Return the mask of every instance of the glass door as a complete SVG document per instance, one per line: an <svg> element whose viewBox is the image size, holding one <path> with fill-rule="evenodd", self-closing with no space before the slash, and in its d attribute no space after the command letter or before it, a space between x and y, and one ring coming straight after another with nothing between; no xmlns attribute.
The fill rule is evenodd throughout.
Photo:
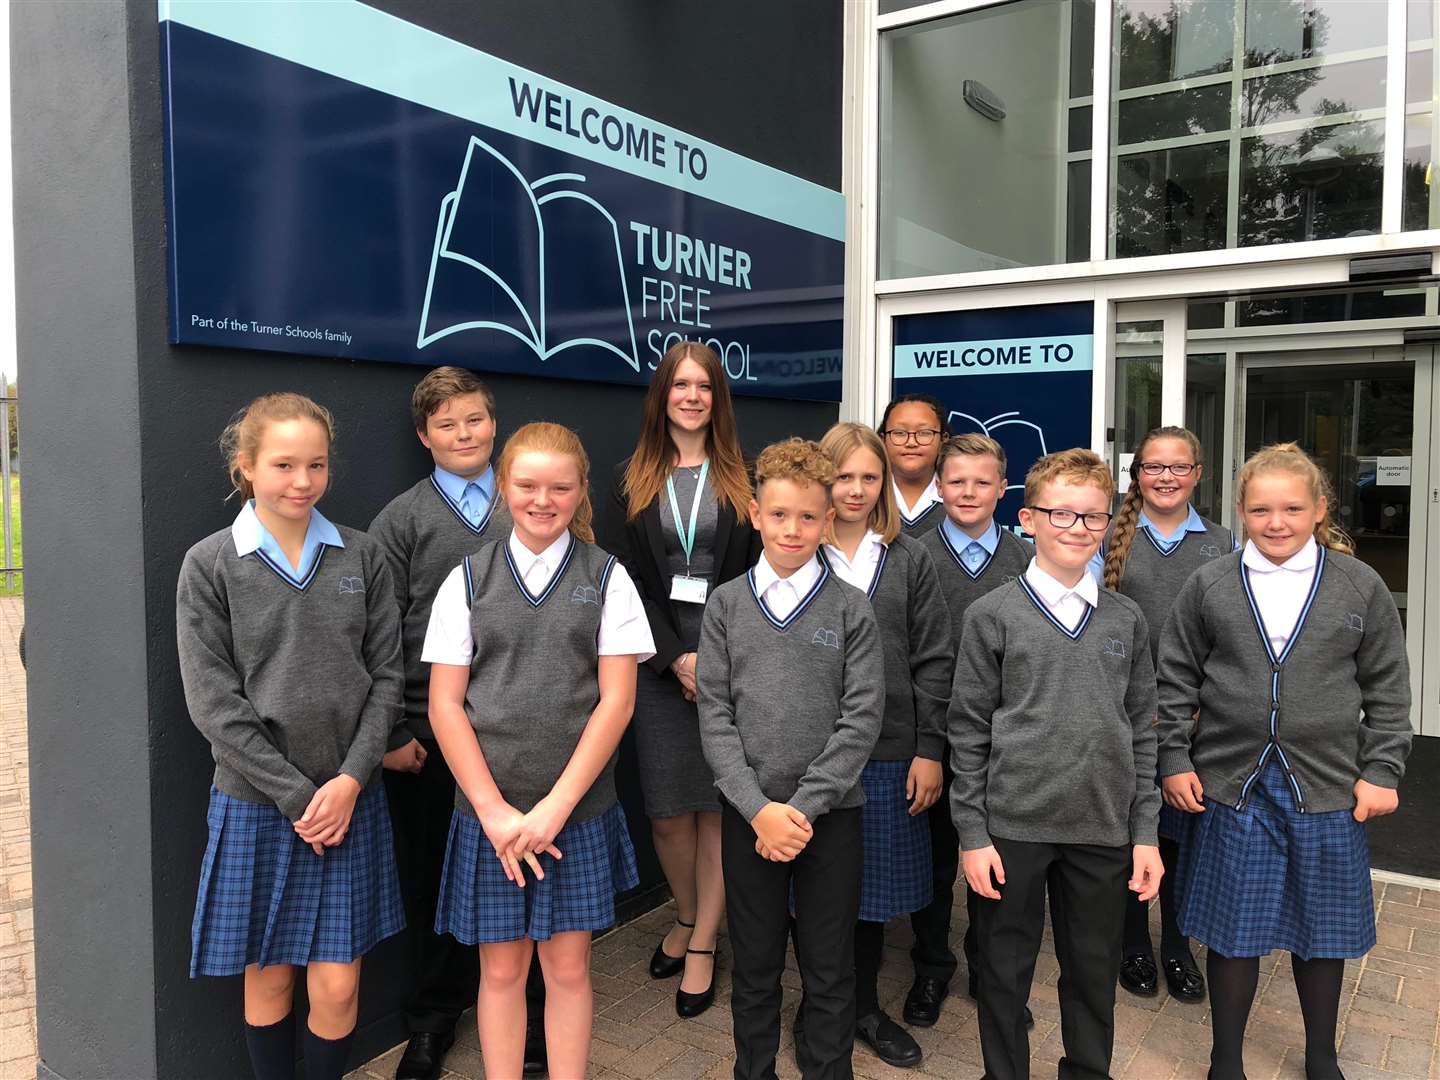
<svg viewBox="0 0 1440 1080"><path fill-rule="evenodd" d="M1308 450L1325 470L1334 489L1334 518L1352 538L1356 556L1375 569L1390 590L1407 631L1415 701L1422 703L1423 659L1436 651L1425 651L1427 578L1436 572L1425 559L1430 515L1429 502L1432 347L1428 346L1240 355L1243 382L1242 413L1238 426L1237 461L1267 444L1293 440Z"/></svg>

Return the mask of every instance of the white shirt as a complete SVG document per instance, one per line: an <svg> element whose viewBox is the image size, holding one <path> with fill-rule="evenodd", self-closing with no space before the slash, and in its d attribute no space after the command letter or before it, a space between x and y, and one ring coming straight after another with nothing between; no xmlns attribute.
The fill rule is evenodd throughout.
<svg viewBox="0 0 1440 1080"><path fill-rule="evenodd" d="M1313 535L1300 550L1282 565L1277 565L1264 556L1252 542L1247 539L1242 555L1242 562L1249 571L1249 583L1274 654L1278 657L1284 650L1294 632L1311 587L1318 559L1318 547Z"/></svg>
<svg viewBox="0 0 1440 1080"><path fill-rule="evenodd" d="M1074 631L1086 613L1086 607L1095 608L1098 604L1098 587L1094 578L1090 573L1083 573L1075 586L1066 586L1038 566L1038 560L1033 556L1025 572L1025 579L1050 613L1063 625Z"/></svg>
<svg viewBox="0 0 1440 1080"><path fill-rule="evenodd" d="M623 566L617 562L612 570L606 586L598 637L598 655L634 655L639 663L649 659L656 653L648 620L634 584ZM471 610L467 599L462 566L457 566L447 576L437 593L433 604L422 654L422 662L469 666L473 658L474 646L471 630ZM572 539L568 532L537 556L527 548L512 533L507 541L516 566L531 593L536 596L543 591L562 564Z"/></svg>
<svg viewBox="0 0 1440 1080"><path fill-rule="evenodd" d="M818 559L814 556L804 565L786 578L780 578L762 552L754 570L754 584L758 595L772 615L782 620L789 616L809 592L823 572Z"/></svg>
<svg viewBox="0 0 1440 1080"><path fill-rule="evenodd" d="M833 570L839 578L864 592L868 592L874 578L875 571L885 546L880 535L872 530L867 530L858 547L853 561L847 558L842 549L832 544L825 544L825 552Z"/></svg>
<svg viewBox="0 0 1440 1080"><path fill-rule="evenodd" d="M898 485L892 479L892 486L897 505L903 519L907 522L913 522L925 513L932 505L941 501L936 480L932 478L927 488L922 492L914 506L907 506L905 499Z"/></svg>

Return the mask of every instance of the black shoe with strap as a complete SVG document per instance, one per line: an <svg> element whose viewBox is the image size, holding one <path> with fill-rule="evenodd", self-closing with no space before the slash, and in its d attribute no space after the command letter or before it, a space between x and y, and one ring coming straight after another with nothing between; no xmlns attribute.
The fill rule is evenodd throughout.
<svg viewBox="0 0 1440 1080"><path fill-rule="evenodd" d="M689 1019L700 1015L712 1005L715 997L715 978L713 962L715 949L705 950L687 949L687 954L706 955L712 957L712 972L709 986L701 993L689 993L677 987L675 1002L676 1013L680 1018ZM684 962L682 957L682 967Z"/></svg>
<svg viewBox="0 0 1440 1080"><path fill-rule="evenodd" d="M657 946L649 964L649 974L654 979L667 979L674 976L682 971L685 963L684 955L674 958L663 950L664 936ZM693 930L695 923L686 923L677 919L676 925Z"/></svg>
<svg viewBox="0 0 1440 1080"><path fill-rule="evenodd" d="M880 1010L856 1020L856 1038L864 1043L886 1064L894 1067L907 1068L918 1066L923 1058L923 1052L914 1038L902 1027Z"/></svg>

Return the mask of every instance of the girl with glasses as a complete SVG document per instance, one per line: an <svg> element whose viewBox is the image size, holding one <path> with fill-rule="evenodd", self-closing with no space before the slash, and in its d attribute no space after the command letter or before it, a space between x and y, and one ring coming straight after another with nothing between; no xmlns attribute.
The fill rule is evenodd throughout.
<svg viewBox="0 0 1440 1080"><path fill-rule="evenodd" d="M887 404L878 433L884 438L887 457L893 474L893 489L903 533L917 538L938 526L943 519L944 512L936 481L936 466L941 444L949 434L946 420L947 410L939 400L929 395L915 394L898 397Z"/></svg>

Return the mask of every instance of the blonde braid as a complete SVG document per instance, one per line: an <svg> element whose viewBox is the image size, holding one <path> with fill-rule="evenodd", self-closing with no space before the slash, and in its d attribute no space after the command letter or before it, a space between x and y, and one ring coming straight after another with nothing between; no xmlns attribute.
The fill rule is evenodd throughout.
<svg viewBox="0 0 1440 1080"><path fill-rule="evenodd" d="M1128 555L1135 533L1139 515L1143 507L1143 500L1137 482L1133 479L1115 519L1110 539L1105 551L1103 576L1105 588L1118 591Z"/></svg>

